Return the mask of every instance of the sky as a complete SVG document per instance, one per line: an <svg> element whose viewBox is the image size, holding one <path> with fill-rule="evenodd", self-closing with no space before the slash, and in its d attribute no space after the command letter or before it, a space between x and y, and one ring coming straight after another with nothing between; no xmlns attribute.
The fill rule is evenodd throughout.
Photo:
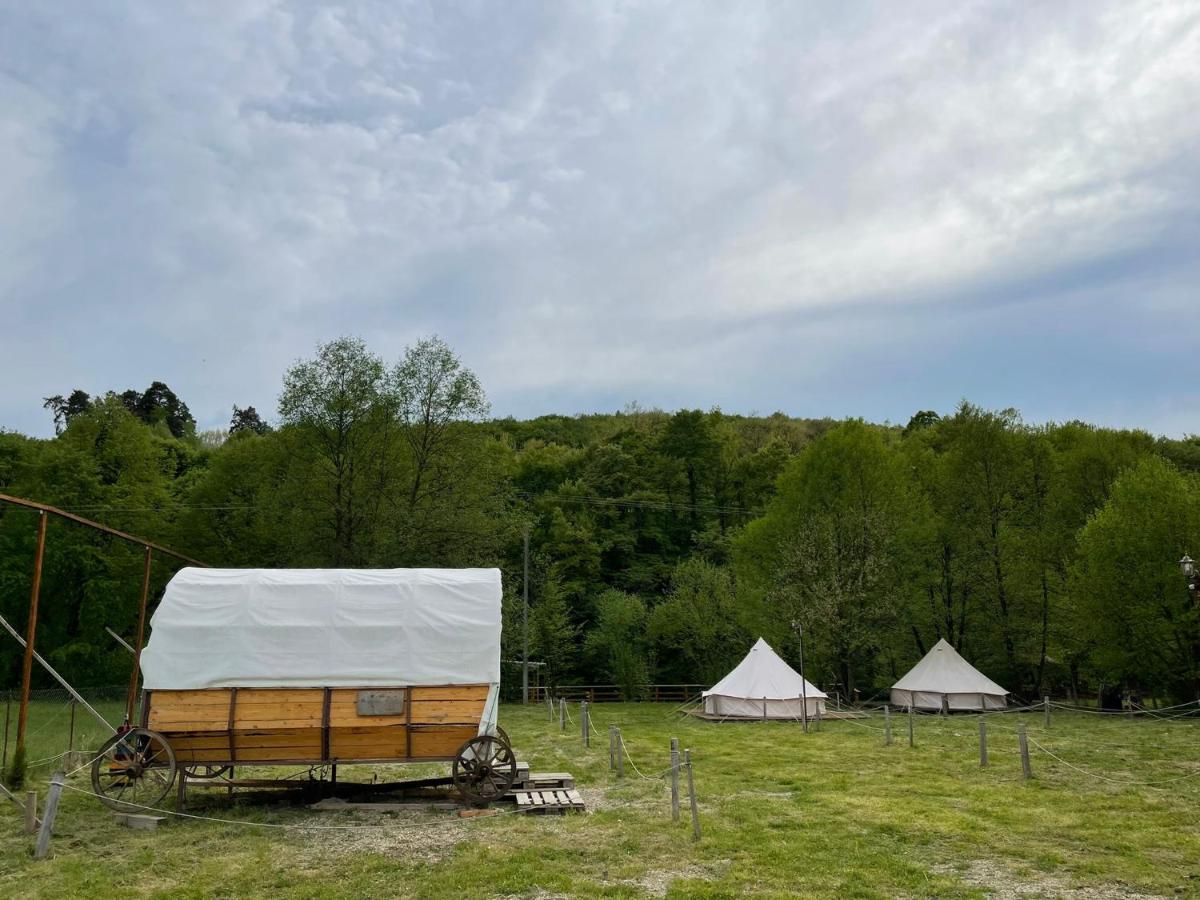
<svg viewBox="0 0 1200 900"><path fill-rule="evenodd" d="M948 412L963 398L990 408L1018 407L1028 422L1078 419L1178 436L1200 428L1200 2L999 3L396 2L319 3L222 0L170 3L0 0L0 427L43 436L54 432L41 398L78 387L93 393L168 382L205 428L227 425L233 403L274 416L284 370L328 339L355 334L391 363L421 336L440 334L481 378L498 416L613 411L630 404L904 422L920 408Z"/></svg>

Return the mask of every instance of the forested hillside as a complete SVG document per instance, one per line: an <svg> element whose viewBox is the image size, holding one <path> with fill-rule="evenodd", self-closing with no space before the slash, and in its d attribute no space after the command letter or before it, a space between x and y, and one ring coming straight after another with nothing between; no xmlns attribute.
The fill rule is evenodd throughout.
<svg viewBox="0 0 1200 900"><path fill-rule="evenodd" d="M186 404L160 381L146 389L90 393L72 384L45 403L60 433L48 441L0 431L0 491L49 503L162 543L218 566L502 566L506 576L505 658L520 658L522 541L528 528L532 553L530 651L553 682L618 683L633 697L646 682L713 682L762 634L793 661L801 626L810 680L864 699L884 687L943 636L1000 683L1025 696L1128 688L1174 700L1200 697L1200 613L1177 567L1182 553L1200 553L1200 443L1072 423L1030 427L1013 410L984 410L963 402L955 411L915 413L905 427L692 410L671 413L632 407L618 413L516 420L491 418L483 384L437 339L420 342L399 361L383 361L361 341L341 338L284 373L274 416L235 407L228 432L198 434ZM136 549L57 520L50 525L38 647L71 679L82 684L113 684L128 677L129 659L103 629L132 633L142 559ZM0 505L0 611L15 625L24 623L35 533L34 513ZM19 648L0 641L0 685L16 683ZM174 571L164 559L154 569L156 590Z"/></svg>

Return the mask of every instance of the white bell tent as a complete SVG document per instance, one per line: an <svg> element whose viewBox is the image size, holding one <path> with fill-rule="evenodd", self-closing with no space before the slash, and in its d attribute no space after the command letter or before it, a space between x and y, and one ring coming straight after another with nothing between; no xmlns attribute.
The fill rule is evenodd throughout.
<svg viewBox="0 0 1200 900"><path fill-rule="evenodd" d="M761 637L741 662L726 676L711 689L703 692L705 713L711 715L745 718L800 720L804 718L804 698L807 698L807 714L811 717L824 713L826 694L807 682L781 658L775 652Z"/></svg>
<svg viewBox="0 0 1200 900"><path fill-rule="evenodd" d="M919 662L891 688L891 705L905 708L941 710L944 706L951 710L1004 709L1007 705L1007 691L975 669L944 639L940 639Z"/></svg>

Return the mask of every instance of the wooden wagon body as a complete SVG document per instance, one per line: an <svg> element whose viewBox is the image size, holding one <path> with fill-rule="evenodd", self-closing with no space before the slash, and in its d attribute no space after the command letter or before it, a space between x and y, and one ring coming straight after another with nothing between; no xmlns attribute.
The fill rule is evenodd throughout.
<svg viewBox="0 0 1200 900"><path fill-rule="evenodd" d="M499 683L500 577L498 570L230 570L184 569L172 580L152 622L152 636L141 659L145 675L139 724L121 731L93 764L93 785L102 799L129 805L130 791L162 800L176 773L204 778L236 766L374 764L453 761L453 781L465 798L477 801L507 790L515 773L515 758L496 722Z"/></svg>
<svg viewBox="0 0 1200 900"><path fill-rule="evenodd" d="M478 735L489 692L489 684L465 685L346 688L224 688L193 690L153 690L144 692L142 725L168 738L179 766L432 762L453 760L465 742Z"/></svg>

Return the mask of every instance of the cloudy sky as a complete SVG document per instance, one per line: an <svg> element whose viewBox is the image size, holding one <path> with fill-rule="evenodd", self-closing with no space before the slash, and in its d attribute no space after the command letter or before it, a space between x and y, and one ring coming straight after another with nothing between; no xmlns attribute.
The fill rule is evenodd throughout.
<svg viewBox="0 0 1200 900"><path fill-rule="evenodd" d="M991 407L1017 406L1032 421L1078 418L1176 435L1200 430L1200 2L962 3L312 3L241 0L168 3L0 1L0 427L51 434L41 397L79 387L94 392L168 381L205 427L226 424L233 402L273 413L284 368L328 338L355 333L390 360L421 335L440 333L482 377L498 415L615 410L628 403L905 421L918 408L950 409L962 396Z"/></svg>

